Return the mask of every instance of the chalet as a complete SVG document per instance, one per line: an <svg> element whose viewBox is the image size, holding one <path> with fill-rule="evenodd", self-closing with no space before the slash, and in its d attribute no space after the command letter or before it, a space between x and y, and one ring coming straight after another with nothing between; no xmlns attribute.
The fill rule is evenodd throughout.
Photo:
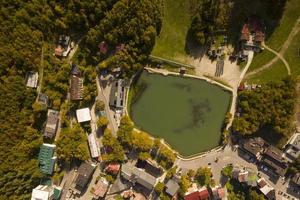
<svg viewBox="0 0 300 200"><path fill-rule="evenodd" d="M261 162L262 163L268 167L275 175L284 176L288 166L284 159L283 158L283 152L276 148L272 146L269 146L264 152L262 157Z"/></svg>
<svg viewBox="0 0 300 200"><path fill-rule="evenodd" d="M46 125L44 131L44 136L49 138L53 138L55 136L57 129L59 118L59 112L51 109L48 109Z"/></svg>
<svg viewBox="0 0 300 200"><path fill-rule="evenodd" d="M174 179L170 179L166 184L166 188L165 192L172 197L173 197L177 194L177 190L178 191L180 187L179 185Z"/></svg>
<svg viewBox="0 0 300 200"><path fill-rule="evenodd" d="M76 112L77 119L78 123L87 122L91 120L91 118L90 109L88 108L84 108L80 109L77 109Z"/></svg>
<svg viewBox="0 0 300 200"><path fill-rule="evenodd" d="M88 136L88 142L91 155L92 158L96 158L100 157L100 150L98 142L94 134L92 133L91 132Z"/></svg>
<svg viewBox="0 0 300 200"><path fill-rule="evenodd" d="M83 97L83 78L81 77L81 73L77 65L76 64L72 64L71 74L70 81L70 99L74 101L79 100L81 100Z"/></svg>
<svg viewBox="0 0 300 200"><path fill-rule="evenodd" d="M105 178L104 180L103 176L97 183L94 187L93 194L93 199L97 200L100 199L104 198L108 190L109 184Z"/></svg>
<svg viewBox="0 0 300 200"><path fill-rule="evenodd" d="M40 185L38 186L32 190L32 193L31 200L56 200L60 199L61 194L62 190L62 188L56 186Z"/></svg>
<svg viewBox="0 0 300 200"><path fill-rule="evenodd" d="M37 88L38 80L38 76L39 78L38 72L34 72L30 71L32 72L27 72L26 77L26 86L32 88Z"/></svg>
<svg viewBox="0 0 300 200"><path fill-rule="evenodd" d="M134 184L138 184L142 186L150 191L153 189L157 181L157 179L153 176L149 174L143 170L136 167L130 164L126 163L127 164L122 165L121 174L123 178L133 183Z"/></svg>
<svg viewBox="0 0 300 200"><path fill-rule="evenodd" d="M70 36L60 35L58 41L58 43L55 49L55 56L60 57L64 57L68 56L69 52L70 52L71 48Z"/></svg>
<svg viewBox="0 0 300 200"><path fill-rule="evenodd" d="M120 80L115 81L112 85L110 93L109 105L114 108L117 109L123 109L125 105L126 89L126 81L122 79L118 79Z"/></svg>
<svg viewBox="0 0 300 200"><path fill-rule="evenodd" d="M250 40L250 34L249 25L248 24L244 24L242 28L241 33L240 40L242 41L246 41Z"/></svg>
<svg viewBox="0 0 300 200"><path fill-rule="evenodd" d="M39 165L40 169L44 174L51 175L53 174L55 164L56 160L56 156L54 156L55 147L57 147L53 144L48 144L44 143L40 148L40 149L38 157Z"/></svg>
<svg viewBox="0 0 300 200"><path fill-rule="evenodd" d="M243 140L241 145L240 146L242 151L243 151L250 155L250 156L256 158L254 159L259 159L259 158L261 154L267 146L269 146L262 138L258 137L254 138L252 138L247 140Z"/></svg>
<svg viewBox="0 0 300 200"><path fill-rule="evenodd" d="M284 157L290 162L292 162L297 159L300 154L300 133L295 133L292 137L290 141L286 146Z"/></svg>
<svg viewBox="0 0 300 200"><path fill-rule="evenodd" d="M244 24L242 28L240 36L240 40L242 44L242 48L248 50L253 50L258 52L261 51L261 45L264 40L265 36L264 32L262 30L262 24L257 19L253 18L252 18L250 19L249 19L248 23Z"/></svg>
<svg viewBox="0 0 300 200"><path fill-rule="evenodd" d="M75 181L71 186L71 190L73 190L73 193L76 194L80 194L85 191L86 187L90 181L94 172L95 169L95 165L92 165L86 162L83 162L80 166L78 170L77 177L76 175Z"/></svg>

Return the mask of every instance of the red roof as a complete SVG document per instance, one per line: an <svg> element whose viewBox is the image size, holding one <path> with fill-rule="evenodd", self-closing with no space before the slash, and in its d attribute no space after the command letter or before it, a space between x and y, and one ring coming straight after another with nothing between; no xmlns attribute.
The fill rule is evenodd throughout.
<svg viewBox="0 0 300 200"><path fill-rule="evenodd" d="M209 198L209 193L207 189L205 189L199 192L199 196L201 200L205 200Z"/></svg>
<svg viewBox="0 0 300 200"><path fill-rule="evenodd" d="M200 200L199 192L197 191L194 192L189 194L184 197L184 200Z"/></svg>
<svg viewBox="0 0 300 200"><path fill-rule="evenodd" d="M264 39L264 33L261 31L256 31L255 33L255 37L254 38L255 42L262 42Z"/></svg>
<svg viewBox="0 0 300 200"><path fill-rule="evenodd" d="M109 173L117 174L119 172L120 168L120 164L116 163L112 163L110 164L106 167L106 171L111 172Z"/></svg>
<svg viewBox="0 0 300 200"><path fill-rule="evenodd" d="M63 50L64 50L59 44L55 49L55 55L58 56L62 56Z"/></svg>
<svg viewBox="0 0 300 200"><path fill-rule="evenodd" d="M99 48L101 53L106 54L108 50L108 46L106 42L104 41L103 41L98 45L98 49Z"/></svg>
<svg viewBox="0 0 300 200"><path fill-rule="evenodd" d="M223 188L218 188L218 195L220 198L224 198L225 196L225 189Z"/></svg>
<svg viewBox="0 0 300 200"><path fill-rule="evenodd" d="M240 39L243 40L249 40L250 38L249 25L248 24L244 24L241 32L241 36Z"/></svg>

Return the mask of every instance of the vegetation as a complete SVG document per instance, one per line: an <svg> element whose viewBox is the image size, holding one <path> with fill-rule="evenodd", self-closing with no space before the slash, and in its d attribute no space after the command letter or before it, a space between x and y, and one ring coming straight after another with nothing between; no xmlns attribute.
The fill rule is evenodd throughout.
<svg viewBox="0 0 300 200"><path fill-rule="evenodd" d="M95 112L98 113L101 111L104 111L105 109L105 105L103 101L99 100L98 99L95 103Z"/></svg>
<svg viewBox="0 0 300 200"><path fill-rule="evenodd" d="M213 179L212 178L212 173L210 168L206 167L200 167L197 171L195 177L195 179L200 186L214 186L215 183Z"/></svg>
<svg viewBox="0 0 300 200"><path fill-rule="evenodd" d="M238 97L239 101L238 106L240 110L240 117L236 117L233 122L233 130L243 135L250 135L255 133L265 127L270 126L274 132L280 135L284 138L287 138L291 132L291 119L294 112L293 112L296 101L295 82L293 78L289 77L277 82L272 82L265 85L261 88L255 90L247 91L247 90L240 92Z"/></svg>
<svg viewBox="0 0 300 200"><path fill-rule="evenodd" d="M106 129L103 136L102 140L103 148L105 153L103 154L102 155L102 160L105 162L123 162L124 160L124 152L123 148L117 139L117 138L114 137L109 129Z"/></svg>
<svg viewBox="0 0 300 200"><path fill-rule="evenodd" d="M233 167L232 165L228 165L222 169L222 175L223 175L230 178L232 177Z"/></svg>
<svg viewBox="0 0 300 200"><path fill-rule="evenodd" d="M161 194L163 191L165 187L165 184L161 182L158 182L155 186L155 188L154 189L157 194Z"/></svg>
<svg viewBox="0 0 300 200"><path fill-rule="evenodd" d="M87 145L87 138L83 130L80 126L79 124L74 124L72 128L68 127L61 129L60 135L56 145L57 145L57 149L56 150L58 158L63 161L69 164L75 159L80 160L87 160L89 157L89 151Z"/></svg>
<svg viewBox="0 0 300 200"><path fill-rule="evenodd" d="M100 119L97 120L97 127L99 127L103 129L105 129L107 126L109 122L107 118L108 117L102 116L98 118Z"/></svg>
<svg viewBox="0 0 300 200"><path fill-rule="evenodd" d="M187 175L182 175L181 178L181 180L179 184L180 187L178 191L178 194L180 198L183 198L185 193L186 193L191 184L191 181L189 176Z"/></svg>

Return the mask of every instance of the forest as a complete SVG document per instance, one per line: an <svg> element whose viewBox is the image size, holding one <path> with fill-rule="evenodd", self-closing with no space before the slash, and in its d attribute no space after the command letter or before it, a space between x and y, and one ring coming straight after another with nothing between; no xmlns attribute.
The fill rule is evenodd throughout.
<svg viewBox="0 0 300 200"><path fill-rule="evenodd" d="M37 158L39 148L43 141L42 134L44 121L40 120L45 113L45 109L34 103L37 96L36 90L25 88L25 76L28 71L35 71L40 72L43 64L44 77L41 90L49 96L54 108L63 110L63 121L67 120L65 115L72 106L64 104L68 89L68 77L70 68L67 60L61 60L53 57L54 47L60 34L70 35L75 42L80 41L79 50L75 59L83 68L83 72L86 85L84 89L85 98L81 104L90 104L95 96L95 86L94 81L96 70L96 65L109 57L105 67L110 68L121 67L125 77L141 68L152 48L161 23L160 1L140 0L59 0L28 1L22 0L9 0L0 2L0 86L1 94L0 99L1 105L0 146L1 150L0 155L0 199L30 199L32 188L39 184L41 179L44 175L40 173ZM59 158L68 162L74 157L84 159L87 151L79 152L75 149L70 152L66 151L73 142L84 139L81 128L77 127L70 129L66 123L62 131L62 136L58 142ZM124 43L125 47L117 53L106 55L99 54L98 44L105 40L111 49L118 43ZM81 133L78 138L67 136L77 132Z"/></svg>
<svg viewBox="0 0 300 200"><path fill-rule="evenodd" d="M291 121L294 113L294 109L296 101L296 81L293 77L288 77L282 80L271 82L263 86L254 90L246 90L239 92L238 97L238 113L240 113L240 116L235 118L232 125L233 131L242 135L253 135L267 127L272 129L266 132L274 132L273 139L275 135L279 135L281 139L282 138L288 138L292 132ZM270 141L269 134L262 133L262 137L269 141Z"/></svg>

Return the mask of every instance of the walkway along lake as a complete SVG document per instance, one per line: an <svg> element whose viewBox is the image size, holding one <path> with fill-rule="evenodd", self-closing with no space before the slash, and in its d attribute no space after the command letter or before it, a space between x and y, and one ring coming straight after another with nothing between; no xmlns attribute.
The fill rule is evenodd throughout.
<svg viewBox="0 0 300 200"><path fill-rule="evenodd" d="M136 127L149 133L156 137L162 138L183 156L189 156L218 146L221 134L221 128L225 115L229 108L231 97L231 93L216 85L211 84L203 80L173 76L165 76L158 74L151 74L144 71L134 86L136 93L132 98L132 103L130 106L130 116L134 122Z"/></svg>

